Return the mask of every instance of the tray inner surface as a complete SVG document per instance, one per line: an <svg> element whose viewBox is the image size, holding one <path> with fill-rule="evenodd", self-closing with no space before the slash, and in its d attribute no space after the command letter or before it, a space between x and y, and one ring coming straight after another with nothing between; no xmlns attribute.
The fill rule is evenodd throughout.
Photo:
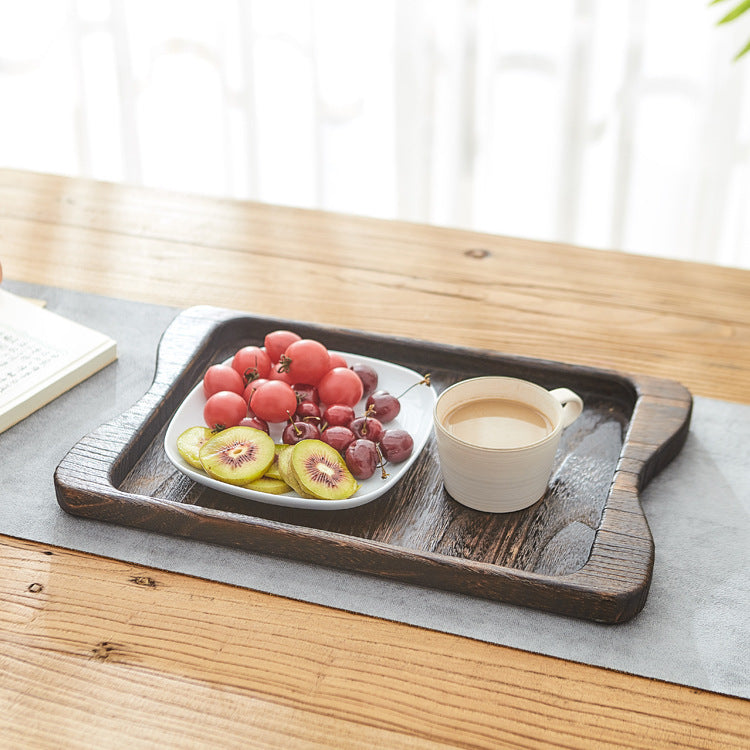
<svg viewBox="0 0 750 750"><path fill-rule="evenodd" d="M554 576L570 573L581 568L588 560L607 498L635 401L635 393L619 379L583 378L540 365L536 368L480 357L457 357L456 367L447 368L425 361L425 355L411 359L395 356L404 352L372 352L366 342L358 347L361 354L382 357L430 375L436 391L465 378L491 373L527 377L549 388L565 386L575 389L586 403L582 416L563 433L546 497L530 508L510 514L490 514L474 511L454 502L442 487L433 435L418 460L400 483L377 501L353 509L327 512L286 508L241 499L195 484L171 466L162 450L166 421L118 487L121 491L252 517L374 541L412 551L431 553ZM245 342L237 340L237 346L215 350L209 361L220 361ZM186 394L194 384L193 379L179 388ZM357 350L356 342L350 341L349 351ZM452 359L443 352L443 361Z"/></svg>

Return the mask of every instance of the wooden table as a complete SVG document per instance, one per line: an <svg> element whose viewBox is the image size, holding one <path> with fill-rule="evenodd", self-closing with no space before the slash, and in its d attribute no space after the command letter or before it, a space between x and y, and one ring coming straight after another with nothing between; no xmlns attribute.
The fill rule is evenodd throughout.
<svg viewBox="0 0 750 750"><path fill-rule="evenodd" d="M0 536L0 746L5 747L459 747L676 747L737 748L750 746L750 708L747 701L598 668L12 538ZM6 278L179 307L205 303L334 325L663 376L681 381L697 395L750 403L750 272L416 225L160 192L0 169L0 257Z"/></svg>

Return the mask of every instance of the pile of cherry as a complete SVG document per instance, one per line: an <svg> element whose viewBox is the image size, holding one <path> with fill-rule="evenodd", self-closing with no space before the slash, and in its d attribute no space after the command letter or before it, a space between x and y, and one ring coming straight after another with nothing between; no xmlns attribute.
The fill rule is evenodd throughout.
<svg viewBox="0 0 750 750"><path fill-rule="evenodd" d="M208 368L203 379L203 388L206 399L203 415L207 426L215 432L237 425L250 426L270 434L270 425L286 423L281 435L283 443L293 445L305 439L319 439L340 452L353 476L361 480L369 478L379 467L386 478L385 462L399 463L410 457L414 444L412 436L404 429L386 427L400 414L400 397L378 388L378 372L365 363L348 366L344 358L328 349L317 340L303 338L292 331L276 330L265 335L264 346L246 346L237 351L230 364L216 364ZM365 398L364 413L357 415L354 408ZM419 383L429 384L429 376Z"/></svg>

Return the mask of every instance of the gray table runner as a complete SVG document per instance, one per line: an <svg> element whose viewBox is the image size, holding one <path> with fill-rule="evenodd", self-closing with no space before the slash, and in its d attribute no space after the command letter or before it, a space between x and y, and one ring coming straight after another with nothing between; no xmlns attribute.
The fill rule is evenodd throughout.
<svg viewBox="0 0 750 750"><path fill-rule="evenodd" d="M750 699L750 579L747 572L750 555L750 406L696 397L690 436L681 454L645 490L642 503L655 540L656 554L653 581L645 609L631 621L618 625L600 625L461 595L246 552L70 516L60 509L54 496L53 470L71 446L85 434L131 406L150 387L159 337L179 310L6 281L3 287L10 291L47 300L49 309L105 332L118 341L118 361L0 436L0 533L236 585L558 657Z"/></svg>

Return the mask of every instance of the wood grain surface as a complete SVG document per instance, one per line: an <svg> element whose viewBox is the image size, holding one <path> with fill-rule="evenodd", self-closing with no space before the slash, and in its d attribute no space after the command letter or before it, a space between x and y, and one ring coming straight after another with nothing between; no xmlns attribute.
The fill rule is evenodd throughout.
<svg viewBox="0 0 750 750"><path fill-rule="evenodd" d="M744 365L750 358L750 272L442 228L176 194L13 171L0 171L0 222L3 265L8 278L181 307L204 304L357 329L670 378L683 383L692 393L750 403L750 374Z"/></svg>
<svg viewBox="0 0 750 750"><path fill-rule="evenodd" d="M16 748L103 747L517 747L744 748L750 744L750 712L747 701L578 664L28 542L1 537L0 542L0 746ZM659 260L451 230L173 194L0 169L0 261L8 278L181 307L204 303L278 316L669 378L683 382L694 394L750 403L750 272Z"/></svg>
<svg viewBox="0 0 750 750"><path fill-rule="evenodd" d="M5 747L152 747L551 748L746 748L750 705L744 701L433 632L78 553L4 538L0 547L2 565L0 627L0 743Z"/></svg>

